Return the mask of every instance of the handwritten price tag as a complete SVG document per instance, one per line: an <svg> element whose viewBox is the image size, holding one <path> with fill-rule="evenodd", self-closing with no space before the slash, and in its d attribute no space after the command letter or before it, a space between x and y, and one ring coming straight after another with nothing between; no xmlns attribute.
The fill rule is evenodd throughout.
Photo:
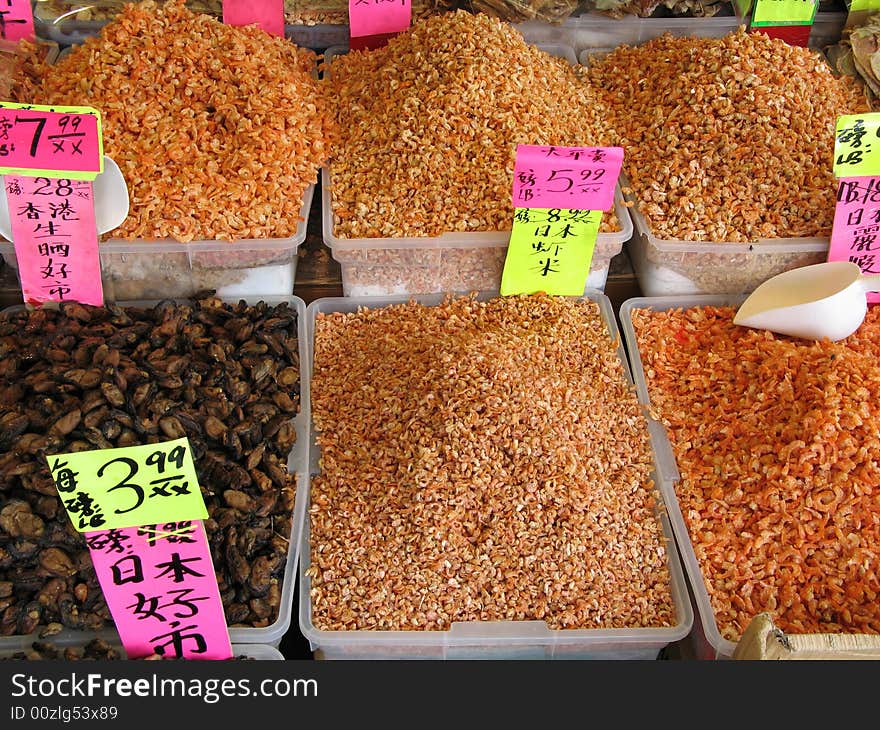
<svg viewBox="0 0 880 730"><path fill-rule="evenodd" d="M857 115L845 115L838 117L836 124L833 169L834 177L859 177L880 175L880 123L880 113Z"/></svg>
<svg viewBox="0 0 880 730"><path fill-rule="evenodd" d="M880 177L852 177L839 179L836 206L828 258L829 261L848 261L858 264L863 274L880 274L880 198ZM874 303L880 301L880 293L867 292L867 302Z"/></svg>
<svg viewBox="0 0 880 730"><path fill-rule="evenodd" d="M0 0L0 39L16 42L23 39L33 41L35 37L33 14L31 6L31 0Z"/></svg>
<svg viewBox="0 0 880 730"><path fill-rule="evenodd" d="M412 7L411 0L349 0L349 18L350 36L359 37L399 33L408 29L411 25Z"/></svg>
<svg viewBox="0 0 880 730"><path fill-rule="evenodd" d="M0 102L0 174L9 175L41 176L92 181L103 169L103 150L100 115L97 110L87 107L52 107L15 104L10 102Z"/></svg>
<svg viewBox="0 0 880 730"><path fill-rule="evenodd" d="M284 37L284 0L222 0L222 7L223 23L233 26L243 26L255 24L262 28L266 32L279 37Z"/></svg>
<svg viewBox="0 0 880 730"><path fill-rule="evenodd" d="M818 6L818 0L755 0L752 16L751 26L756 27L786 25L812 25Z"/></svg>
<svg viewBox="0 0 880 730"><path fill-rule="evenodd" d="M100 306L104 303L101 276L92 182L61 178L6 176L3 180L23 297L27 304L36 305L51 301L73 301Z"/></svg>
<svg viewBox="0 0 880 730"><path fill-rule="evenodd" d="M231 658L232 652L225 615L205 531L201 521L179 521L86 533L85 537L102 591L129 659L136 659L156 654L172 658L221 660Z"/></svg>
<svg viewBox="0 0 880 730"><path fill-rule="evenodd" d="M501 282L500 293L505 296L515 294L529 294L540 292L557 295L583 295L602 215L602 211L520 208L515 215Z"/></svg>
<svg viewBox="0 0 880 730"><path fill-rule="evenodd" d="M81 532L131 527L160 522L206 519L208 515L200 490L189 444L185 437L174 441L121 448L63 454L46 457L61 500L76 529Z"/></svg>
<svg viewBox="0 0 880 730"><path fill-rule="evenodd" d="M513 185L513 208L553 208L606 211L613 207L614 193L623 160L623 147L559 147L551 146L517 145Z"/></svg>

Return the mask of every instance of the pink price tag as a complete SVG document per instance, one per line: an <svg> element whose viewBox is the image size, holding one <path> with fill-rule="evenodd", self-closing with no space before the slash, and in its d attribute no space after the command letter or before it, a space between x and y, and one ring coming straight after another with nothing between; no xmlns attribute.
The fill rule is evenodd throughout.
<svg viewBox="0 0 880 730"><path fill-rule="evenodd" d="M3 178L23 297L26 303L35 305L52 301L72 301L99 306L104 303L102 286L92 182L78 180L8 176Z"/></svg>
<svg viewBox="0 0 880 730"><path fill-rule="evenodd" d="M129 659L135 659L157 654L171 658L224 660L232 657L231 645L212 560L202 521L197 520L91 532L84 534L100 585Z"/></svg>
<svg viewBox="0 0 880 730"><path fill-rule="evenodd" d="M15 104L10 102L0 102L0 174L56 177L60 178L93 180L103 169L103 152L100 119L97 111L82 107L52 107Z"/></svg>
<svg viewBox="0 0 880 730"><path fill-rule="evenodd" d="M518 145L513 180L513 208L575 209L608 211L613 207L615 189L623 162L623 147L568 147L525 145Z"/></svg>
<svg viewBox="0 0 880 730"><path fill-rule="evenodd" d="M234 26L258 25L269 34L284 38L284 0L222 0L223 23Z"/></svg>
<svg viewBox="0 0 880 730"><path fill-rule="evenodd" d="M857 264L864 274L880 274L880 257L877 252L880 248L880 177L847 177L839 179L837 201L828 257L829 261L850 261ZM866 299L870 303L880 302L880 293L869 292Z"/></svg>
<svg viewBox="0 0 880 730"><path fill-rule="evenodd" d="M412 11L412 5L411 0L349 0L349 25L351 37L359 37L399 33L408 29L411 25Z"/></svg>
<svg viewBox="0 0 880 730"><path fill-rule="evenodd" d="M20 40L35 41L35 33L31 0L0 0L0 39L16 42Z"/></svg>

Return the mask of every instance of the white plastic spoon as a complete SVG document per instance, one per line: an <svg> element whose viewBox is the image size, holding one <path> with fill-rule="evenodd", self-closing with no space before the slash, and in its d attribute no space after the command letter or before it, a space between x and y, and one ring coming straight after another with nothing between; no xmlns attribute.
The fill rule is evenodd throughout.
<svg viewBox="0 0 880 730"><path fill-rule="evenodd" d="M880 275L863 275L858 265L847 261L833 261L797 268L774 276L757 287L740 306L734 318L734 324L807 339L838 341L855 332L862 323L867 312L867 293L880 291Z"/></svg>
<svg viewBox="0 0 880 730"><path fill-rule="evenodd" d="M123 223L129 213L129 196L127 186L121 171L115 162L109 156L104 156L104 169L102 173L98 174L93 183L96 223L97 231L99 235L116 228ZM0 189L0 236L12 242L11 222L6 195Z"/></svg>

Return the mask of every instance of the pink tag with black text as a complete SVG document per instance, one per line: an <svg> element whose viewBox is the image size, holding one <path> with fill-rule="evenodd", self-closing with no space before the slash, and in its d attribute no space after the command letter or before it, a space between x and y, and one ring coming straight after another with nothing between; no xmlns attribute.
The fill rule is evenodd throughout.
<svg viewBox="0 0 880 730"><path fill-rule="evenodd" d="M100 114L90 107L55 107L18 104L0 101L0 174L23 175L92 180L103 170L103 151Z"/></svg>
<svg viewBox="0 0 880 730"><path fill-rule="evenodd" d="M621 169L624 151L622 147L567 147L528 145L517 145L513 184L513 208L575 209L607 211L613 207L615 189Z"/></svg>
<svg viewBox="0 0 880 730"><path fill-rule="evenodd" d="M837 200L828 257L829 261L848 261L858 264L863 274L880 274L880 177L839 177ZM880 292L867 292L867 302L872 303L880 302Z"/></svg>
<svg viewBox="0 0 880 730"><path fill-rule="evenodd" d="M31 304L72 301L100 306L104 303L100 266L92 182L84 180L57 179L41 177L6 176L3 180L24 302Z"/></svg>
<svg viewBox="0 0 880 730"><path fill-rule="evenodd" d="M35 32L31 0L0 0L0 39L15 42L22 40L35 41Z"/></svg>
<svg viewBox="0 0 880 730"><path fill-rule="evenodd" d="M158 655L169 658L225 660L233 656L224 610L202 520L194 520L84 533L102 591L129 659Z"/></svg>

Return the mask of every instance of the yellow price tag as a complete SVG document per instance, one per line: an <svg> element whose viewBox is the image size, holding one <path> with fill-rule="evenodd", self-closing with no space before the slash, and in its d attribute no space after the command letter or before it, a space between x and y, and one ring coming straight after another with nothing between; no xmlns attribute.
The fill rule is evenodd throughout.
<svg viewBox="0 0 880 730"><path fill-rule="evenodd" d="M583 296L603 211L535 208L521 208L516 210L499 292L504 295L542 293L555 295Z"/></svg>
<svg viewBox="0 0 880 730"><path fill-rule="evenodd" d="M856 12L870 10L880 10L880 0L851 0L848 8L849 12Z"/></svg>
<svg viewBox="0 0 880 730"><path fill-rule="evenodd" d="M208 514L200 489L188 441L185 437L174 441L113 449L77 452L47 456L48 464L61 500L75 528L81 532L116 529L161 523L208 519Z"/></svg>
<svg viewBox="0 0 880 730"><path fill-rule="evenodd" d="M787 25L812 25L818 6L818 0L755 0L752 14L751 27Z"/></svg>
<svg viewBox="0 0 880 730"><path fill-rule="evenodd" d="M880 175L880 113L871 113L867 114L845 115L838 117L836 125L833 165L833 173L835 177L859 177Z"/></svg>

